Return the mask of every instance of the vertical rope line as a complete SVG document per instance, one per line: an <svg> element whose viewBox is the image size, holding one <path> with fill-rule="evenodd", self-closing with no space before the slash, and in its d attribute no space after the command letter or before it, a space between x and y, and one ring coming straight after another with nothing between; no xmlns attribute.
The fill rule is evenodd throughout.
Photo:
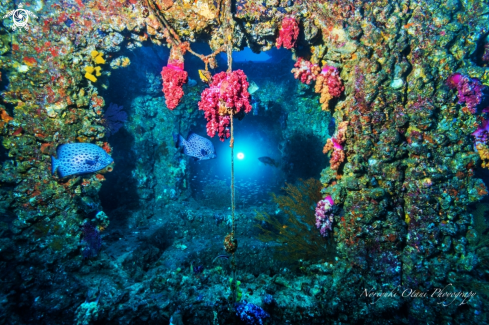
<svg viewBox="0 0 489 325"><path fill-rule="evenodd" d="M234 177L234 132L233 119L233 115L232 113L230 117L231 129L231 138L230 142L231 152L231 196L232 218L232 232L234 235L235 231L235 198Z"/></svg>
<svg viewBox="0 0 489 325"><path fill-rule="evenodd" d="M227 46L226 53L227 51L227 62L228 66L227 73L232 73L232 57L233 47L232 36L234 27L231 10L231 0L226 0L226 19L225 34ZM236 228L235 223L235 198L234 175L234 132L233 115L233 111L231 110L230 118L231 130L230 129L231 136L230 140L231 156L231 197L232 219L232 228L231 232L233 241L235 240L235 232ZM235 252L233 252L231 262L233 278L232 285L232 290L233 302L236 303L237 301L237 288L236 267L236 263Z"/></svg>

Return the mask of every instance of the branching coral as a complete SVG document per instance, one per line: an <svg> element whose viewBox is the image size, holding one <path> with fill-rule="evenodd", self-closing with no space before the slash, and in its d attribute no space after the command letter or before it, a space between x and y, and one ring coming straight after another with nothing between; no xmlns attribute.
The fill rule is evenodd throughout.
<svg viewBox="0 0 489 325"><path fill-rule="evenodd" d="M288 196L276 196L272 194L273 200L286 215L286 220L282 221L279 217L270 215L266 213L257 212L256 219L261 222L256 226L263 232L257 237L264 242L279 242L281 245L277 247L276 256L279 259L294 262L300 259L326 258L330 258L334 255L335 249L333 239L327 240L313 230L316 226L315 207L317 202L321 201L321 183L317 180L312 178L305 181L300 179L296 186L287 183L285 190Z"/></svg>

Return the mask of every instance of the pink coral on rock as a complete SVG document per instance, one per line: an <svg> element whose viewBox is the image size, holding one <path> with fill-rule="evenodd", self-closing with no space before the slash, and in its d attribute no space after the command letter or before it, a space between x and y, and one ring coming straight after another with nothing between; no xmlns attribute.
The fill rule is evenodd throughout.
<svg viewBox="0 0 489 325"><path fill-rule="evenodd" d="M482 61L487 63L488 61L489 63L489 43L486 43L484 47L484 52L482 56Z"/></svg>
<svg viewBox="0 0 489 325"><path fill-rule="evenodd" d="M338 129L333 137L327 140L327 142L323 149L323 153L325 154L330 151L333 150L330 160L330 168L333 170L337 170L346 157L343 145L346 141L346 133L348 124L348 121L343 121L338 124Z"/></svg>
<svg viewBox="0 0 489 325"><path fill-rule="evenodd" d="M461 104L465 103L467 107L472 114L475 114L477 110L477 107L481 102L484 96L483 91L485 87L478 79L468 77L463 75L459 73L455 73L448 78L446 82L448 86L452 89L457 89L458 93L459 103Z"/></svg>
<svg viewBox="0 0 489 325"><path fill-rule="evenodd" d="M290 71L295 74L294 75L295 79L299 79L302 83L308 84L312 81L317 79L316 78L320 71L320 67L316 64L314 64L309 61L303 59L303 58L299 57L299 58L295 64L293 69Z"/></svg>
<svg viewBox="0 0 489 325"><path fill-rule="evenodd" d="M184 63L179 61L169 61L167 66L163 67L161 74L163 81L163 91L165 95L165 100L167 107L171 110L176 108L184 94L182 87L187 81L188 77L188 73L183 70Z"/></svg>
<svg viewBox="0 0 489 325"><path fill-rule="evenodd" d="M315 212L316 220L316 227L319 229L322 236L325 237L328 235L327 230L332 230L333 216L332 212L332 208L334 204L332 197L328 195L328 196L318 202L316 208Z"/></svg>
<svg viewBox="0 0 489 325"><path fill-rule="evenodd" d="M322 110L327 110L328 108L329 102L332 98L339 97L344 90L343 83L339 75L339 71L336 67L332 66L325 65L322 70L320 74L317 76L315 88L315 93L321 93L320 103L322 104Z"/></svg>
<svg viewBox="0 0 489 325"><path fill-rule="evenodd" d="M299 27L298 23L295 19L291 17L287 17L282 20L282 24L281 28L279 32L279 36L277 39L277 43L276 45L279 50L282 45L287 49L290 49L294 47L296 43L298 37L299 31Z"/></svg>
<svg viewBox="0 0 489 325"><path fill-rule="evenodd" d="M250 112L252 108L249 101L250 97L248 90L249 83L245 74L242 70L237 70L229 73L221 72L213 76L211 85L201 93L201 101L198 102L199 110L203 110L207 121L207 134L212 138L217 132L221 142L230 137L229 127L231 114L235 115L242 111L246 113Z"/></svg>
<svg viewBox="0 0 489 325"><path fill-rule="evenodd" d="M478 144L486 144L487 140L489 140L489 120L483 119L481 124L479 125L477 130L471 134L475 137L475 140L474 147L477 147ZM488 111L489 108L484 109Z"/></svg>

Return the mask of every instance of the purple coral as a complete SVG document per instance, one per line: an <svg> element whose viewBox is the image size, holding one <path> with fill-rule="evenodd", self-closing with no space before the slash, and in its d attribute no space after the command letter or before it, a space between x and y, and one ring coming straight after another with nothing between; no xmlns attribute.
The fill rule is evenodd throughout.
<svg viewBox="0 0 489 325"><path fill-rule="evenodd" d="M328 195L328 196L318 202L315 212L316 220L316 227L319 229L322 236L325 237L328 235L326 231L328 230L332 230L333 216L332 212L332 208L334 204L332 197Z"/></svg>
<svg viewBox="0 0 489 325"><path fill-rule="evenodd" d="M82 229L83 236L82 243L84 246L82 250L82 254L84 258L89 258L97 256L102 244L102 240L99 232L95 226L88 222L83 224Z"/></svg>
<svg viewBox="0 0 489 325"><path fill-rule="evenodd" d="M455 73L447 79L446 84L452 89L457 89L458 93L459 103L461 104L465 103L468 108L472 114L475 114L477 107L481 102L484 96L483 91L485 87L478 79L468 77L463 75L459 73Z"/></svg>
<svg viewBox="0 0 489 325"><path fill-rule="evenodd" d="M124 124L127 120L127 113L123 110L123 106L118 106L117 104L111 103L105 112L105 120L106 132L108 136L115 134Z"/></svg>
<svg viewBox="0 0 489 325"><path fill-rule="evenodd" d="M489 120L487 120L483 119L481 124L478 126L477 130L473 133L472 134L475 138L474 147L476 148L478 144L485 144L486 142L489 138ZM486 108L484 111L488 110L489 108Z"/></svg>
<svg viewBox="0 0 489 325"><path fill-rule="evenodd" d="M482 57L482 61L488 63L489 61L489 43L486 43L484 47L484 52Z"/></svg>

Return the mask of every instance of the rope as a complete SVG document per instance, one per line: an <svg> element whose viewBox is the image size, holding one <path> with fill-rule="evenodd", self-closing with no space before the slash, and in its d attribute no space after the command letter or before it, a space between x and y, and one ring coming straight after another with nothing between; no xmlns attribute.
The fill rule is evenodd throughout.
<svg viewBox="0 0 489 325"><path fill-rule="evenodd" d="M234 235L235 231L235 198L234 177L234 132L233 119L233 115L232 113L230 117L231 129L231 138L230 142L231 152L231 196L232 218L232 232Z"/></svg>
<svg viewBox="0 0 489 325"><path fill-rule="evenodd" d="M227 51L227 62L228 66L227 73L232 73L232 55L233 49L232 36L234 27L231 10L231 0L226 0L226 25L224 29L225 31L225 41L227 44L226 53ZM231 233L234 240L236 226L235 225L235 198L234 175L234 134L233 113L231 110L230 119L231 128L230 132L231 136L230 140L231 156L231 197L232 219L232 228ZM235 252L232 252L231 264L233 275L232 287L233 303L236 303L237 299L237 289L236 266L236 261Z"/></svg>
<svg viewBox="0 0 489 325"><path fill-rule="evenodd" d="M232 228L231 233L233 234L233 238L235 238L235 198L234 175L234 135L233 116L232 112L230 116L231 130L231 137L230 141L231 153L231 196L232 218ZM231 264L233 272L233 287L232 285L233 302L236 303L237 297L237 288L236 267L236 263L235 252L232 252Z"/></svg>

